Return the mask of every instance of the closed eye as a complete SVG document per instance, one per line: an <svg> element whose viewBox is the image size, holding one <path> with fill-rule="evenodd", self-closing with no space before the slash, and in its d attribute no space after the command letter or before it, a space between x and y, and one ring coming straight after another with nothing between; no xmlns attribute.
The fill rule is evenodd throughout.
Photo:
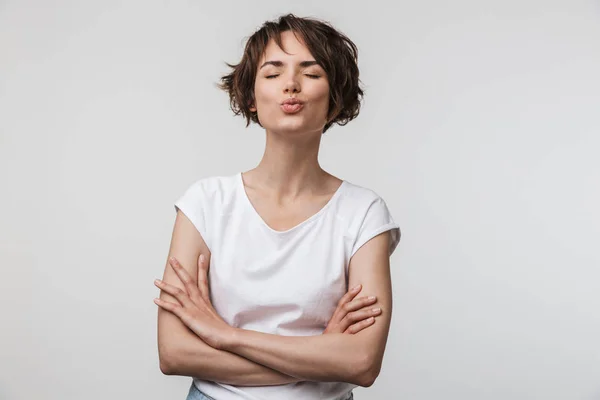
<svg viewBox="0 0 600 400"><path fill-rule="evenodd" d="M311 78L312 79L317 79L321 77L317 75L305 74L307 76ZM272 75L266 76L266 79L272 79L280 75L278 74L274 75Z"/></svg>

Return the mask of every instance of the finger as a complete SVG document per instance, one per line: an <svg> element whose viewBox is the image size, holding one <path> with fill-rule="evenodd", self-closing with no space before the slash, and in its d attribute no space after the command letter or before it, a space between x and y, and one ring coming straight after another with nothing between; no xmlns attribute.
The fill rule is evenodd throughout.
<svg viewBox="0 0 600 400"><path fill-rule="evenodd" d="M349 320L348 315L352 313L352 312L364 307L372 304L376 302L376 296L365 296L347 303L340 307L336 311L336 322L340 325L343 330L347 328L355 321Z"/></svg>
<svg viewBox="0 0 600 400"><path fill-rule="evenodd" d="M362 297L354 300L348 303L344 306L344 309L347 313L358 310L365 307L366 306L374 304L377 300L376 296L364 296Z"/></svg>
<svg viewBox="0 0 600 400"><path fill-rule="evenodd" d="M338 306L341 306L346 303L350 301L359 293L362 286L362 285L359 284L350 290L346 293L342 297L338 302Z"/></svg>
<svg viewBox="0 0 600 400"><path fill-rule="evenodd" d="M190 299L188 294L184 290L173 285L171 285L163 281L156 279L154 284L163 291L171 295L177 299L182 306L187 307L194 305L191 299Z"/></svg>
<svg viewBox="0 0 600 400"><path fill-rule="evenodd" d="M184 308L177 304L170 302L165 301L155 297L154 301L157 305L166 310L172 313L178 317L186 326L190 327L193 322L193 320L190 316L185 310Z"/></svg>
<svg viewBox="0 0 600 400"><path fill-rule="evenodd" d="M200 296L198 288L195 281L189 274L181 265L175 257L170 257L169 262L176 273L184 285L185 288L188 295L195 300L196 298Z"/></svg>
<svg viewBox="0 0 600 400"><path fill-rule="evenodd" d="M364 329L370 326L375 323L375 319L374 317L370 317L367 319L363 320L348 327L344 332L345 333L355 334Z"/></svg>
<svg viewBox="0 0 600 400"><path fill-rule="evenodd" d="M205 254L200 254L198 262L198 279L197 286L201 296L205 301L205 302L210 303L209 295L208 278L208 265Z"/></svg>
<svg viewBox="0 0 600 400"><path fill-rule="evenodd" d="M363 285L359 284L347 292L338 302L337 307L331 319L333 321L338 322L346 315L342 307L349 302L360 292Z"/></svg>
<svg viewBox="0 0 600 400"><path fill-rule="evenodd" d="M375 317L381 314L381 308L370 308L364 307L366 308L353 312L346 315L346 321L348 321L347 327L359 321L367 319L370 317Z"/></svg>
<svg viewBox="0 0 600 400"><path fill-rule="evenodd" d="M351 312L346 314L343 319L339 323L340 328L343 332L349 327L355 323L359 321L365 320L371 317L375 317L381 313L381 308L370 308L365 307L364 309L357 311Z"/></svg>
<svg viewBox="0 0 600 400"><path fill-rule="evenodd" d="M180 305L157 298L154 299L155 304L168 311L171 312L181 318L181 312L182 308Z"/></svg>

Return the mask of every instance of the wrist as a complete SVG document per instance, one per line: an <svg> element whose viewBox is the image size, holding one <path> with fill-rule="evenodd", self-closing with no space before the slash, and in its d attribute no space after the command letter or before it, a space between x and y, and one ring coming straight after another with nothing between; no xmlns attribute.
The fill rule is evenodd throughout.
<svg viewBox="0 0 600 400"><path fill-rule="evenodd" d="M239 341L239 337L241 329L233 327L230 327L224 334L221 341L220 346L220 350L231 351L236 346Z"/></svg>

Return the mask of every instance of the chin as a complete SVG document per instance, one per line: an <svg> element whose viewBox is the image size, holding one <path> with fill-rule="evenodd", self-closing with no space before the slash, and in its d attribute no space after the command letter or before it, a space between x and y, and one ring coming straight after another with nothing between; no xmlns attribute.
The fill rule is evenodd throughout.
<svg viewBox="0 0 600 400"><path fill-rule="evenodd" d="M293 124L280 124L272 130L282 133L298 134L305 133L311 133L319 131L319 127L311 126L307 126L303 124L291 125ZM320 130L321 132L323 128L321 126Z"/></svg>
<svg viewBox="0 0 600 400"><path fill-rule="evenodd" d="M280 120L275 123L269 126L270 130L277 131L304 131L309 129L303 119L288 119L286 120Z"/></svg>

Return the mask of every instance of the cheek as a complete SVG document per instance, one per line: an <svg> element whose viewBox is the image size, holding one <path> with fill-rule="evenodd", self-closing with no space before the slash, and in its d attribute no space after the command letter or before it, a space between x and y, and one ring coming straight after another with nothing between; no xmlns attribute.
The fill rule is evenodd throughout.
<svg viewBox="0 0 600 400"><path fill-rule="evenodd" d="M328 83L326 84L322 84L318 86L315 90L316 95L319 100L320 101L324 101L329 99L329 87Z"/></svg>
<svg viewBox="0 0 600 400"><path fill-rule="evenodd" d="M324 87L326 88L320 90L318 93L316 98L318 103L323 106L323 107L328 108L330 95L328 87Z"/></svg>
<svg viewBox="0 0 600 400"><path fill-rule="evenodd" d="M255 87L254 95L257 103L267 103L278 100L277 92L273 89L268 87L262 86Z"/></svg>

